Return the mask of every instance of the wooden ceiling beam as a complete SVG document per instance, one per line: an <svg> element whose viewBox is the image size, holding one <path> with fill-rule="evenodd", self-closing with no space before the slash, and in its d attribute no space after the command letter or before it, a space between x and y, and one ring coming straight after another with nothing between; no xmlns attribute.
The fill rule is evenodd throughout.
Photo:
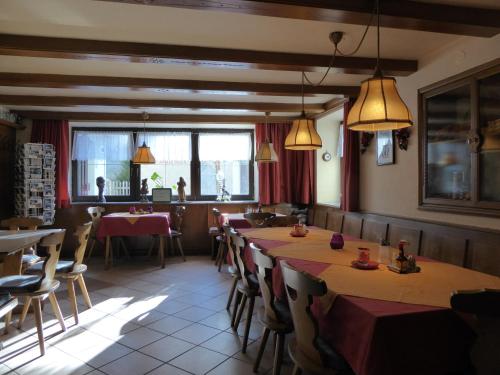
<svg viewBox="0 0 500 375"><path fill-rule="evenodd" d="M19 111L13 111L24 118L33 119L48 119L59 120L82 121L87 121L91 122L96 121L125 122L142 122L144 121L141 113L111 113L89 112L65 112L43 111L27 111L21 110ZM266 121L266 116L212 115L192 115L170 114L149 114L148 122L179 123L255 123ZM268 121L277 123L293 121L297 117L277 116L269 116Z"/></svg>
<svg viewBox="0 0 500 375"><path fill-rule="evenodd" d="M89 60L103 60L165 64L188 64L210 68L239 69L259 69L293 71L314 71L328 67L331 61L331 55L304 54L203 47L94 40L4 34L0 34L0 55L24 56ZM376 58L336 56L333 66L340 72L350 74L372 74L376 65ZM416 71L419 63L415 60L391 59L381 59L381 67L386 75L406 76Z"/></svg>
<svg viewBox="0 0 500 375"><path fill-rule="evenodd" d="M174 100L152 99L134 99L95 97L44 96L20 95L4 95L0 94L0 104L21 106L62 107L97 106L137 108L182 108L195 110L200 109L243 110L266 112L300 112L302 108L300 103L271 103L249 102L232 102L210 101ZM310 113L318 113L324 110L323 104L305 104L306 111Z"/></svg>
<svg viewBox="0 0 500 375"><path fill-rule="evenodd" d="M219 0L215 1L193 0L97 0L110 2L165 6L202 10L210 10L286 18L311 20L350 24L364 25L368 23L374 7L374 0L243 0ZM380 19L382 27L484 37L492 37L500 32L500 9L486 9L475 7L420 2L408 0L385 0L380 2Z"/></svg>
<svg viewBox="0 0 500 375"><path fill-rule="evenodd" d="M153 90L161 92L174 92L179 90L190 93L214 93L214 92L264 95L277 96L301 96L301 85L295 84L258 83L248 82L235 82L192 80L161 79L155 78L96 76L45 74L23 73L11 73L1 72L0 77L0 86L56 88L85 88L90 89L95 87L122 88L133 90ZM355 86L304 86L304 95L324 94L354 96L358 95L359 87Z"/></svg>

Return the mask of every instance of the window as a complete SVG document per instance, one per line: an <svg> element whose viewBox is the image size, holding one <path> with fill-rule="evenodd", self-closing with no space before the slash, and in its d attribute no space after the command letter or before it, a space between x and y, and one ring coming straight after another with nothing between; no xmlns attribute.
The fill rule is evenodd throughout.
<svg viewBox="0 0 500 375"><path fill-rule="evenodd" d="M173 197L177 196L177 182L181 176L186 182L186 193L189 200L209 200L224 199L229 196L232 200L249 200L254 198L253 131L232 129L228 130L182 129L152 129L146 132L145 139L157 161L153 165L135 165L130 162L135 150L135 146L142 144L145 138L141 128L128 131L116 129L105 130L82 128L73 128L72 196L74 201L94 201L98 193L95 181L100 175L106 179L105 194L107 201L139 201L139 188L141 179L148 179L148 189L159 187L172 188Z"/></svg>
<svg viewBox="0 0 500 375"><path fill-rule="evenodd" d="M183 177L187 184L185 190L188 197L191 195L191 133L187 132L179 133L171 133L159 132L150 133L146 133L146 142L155 158L157 163L150 165L140 165L140 176L141 180L147 178L149 188L172 188L173 197L177 195L176 191L177 187L176 183L179 179L179 177ZM141 145L145 137L142 133L137 136L137 144Z"/></svg>
<svg viewBox="0 0 500 375"><path fill-rule="evenodd" d="M79 197L97 196L96 178L102 176L106 182L106 196L130 196L130 160L134 150L133 143L133 136L132 132L107 132L85 131L74 131L73 153L72 157L73 163L73 194Z"/></svg>
<svg viewBox="0 0 500 375"><path fill-rule="evenodd" d="M219 201L226 194L233 196L246 196L250 194L250 167L252 156L252 144L250 133L234 134L226 134L214 133L212 134L200 134L199 139L199 154L201 174L201 196L208 197L216 197Z"/></svg>

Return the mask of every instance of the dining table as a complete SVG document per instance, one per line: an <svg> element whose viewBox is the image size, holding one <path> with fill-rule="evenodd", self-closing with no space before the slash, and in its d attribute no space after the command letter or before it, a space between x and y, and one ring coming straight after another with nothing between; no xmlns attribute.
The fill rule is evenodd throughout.
<svg viewBox="0 0 500 375"><path fill-rule="evenodd" d="M473 290L485 288L500 289L500 278L427 258L415 256L420 269L418 273L401 274L393 272L383 263L371 271L354 268L351 261L358 259L359 247L369 249L371 259L377 261L383 254L379 250L379 244L344 235L344 249L334 250L330 249L330 240L334 232L309 226L306 237L291 237L291 228L276 228L240 228L238 232L269 255L276 258L276 266L273 270L273 290L276 298L286 301L286 296L280 262L285 261L297 269L313 275L325 281L328 291L322 298L314 298L312 312L318 323L322 337L343 356L357 375L439 375L459 373L468 366L468 353L475 337L469 319L453 311L450 306L450 295L457 290ZM248 245L242 254L249 271L254 272L256 267ZM393 259L399 250L390 248Z"/></svg>
<svg viewBox="0 0 500 375"><path fill-rule="evenodd" d="M221 225L227 224L232 227L236 229L252 228L252 224L244 217L245 213L222 213L221 216ZM275 213L276 216L286 216L284 215L279 213Z"/></svg>
<svg viewBox="0 0 500 375"><path fill-rule="evenodd" d="M101 217L101 220L97 232L97 239L102 242L105 242L105 268L108 269L112 266L112 251L111 238L116 237L158 236L159 240L159 255L161 268L165 268L165 237L169 237L171 233L170 224L171 226L170 216L170 212L137 213L121 212L116 212Z"/></svg>

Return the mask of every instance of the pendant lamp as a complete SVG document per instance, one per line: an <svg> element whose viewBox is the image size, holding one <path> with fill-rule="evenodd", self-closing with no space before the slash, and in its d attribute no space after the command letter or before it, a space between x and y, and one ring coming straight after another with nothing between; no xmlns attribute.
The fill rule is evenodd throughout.
<svg viewBox="0 0 500 375"><path fill-rule="evenodd" d="M145 112L143 112L144 132L144 138L142 146L139 146L136 151L132 161L135 164L154 164L156 161L154 157L151 152L150 148L146 144L146 121L150 116Z"/></svg>
<svg viewBox="0 0 500 375"><path fill-rule="evenodd" d="M285 148L291 150L315 150L322 147L322 141L314 126L314 120L308 119L305 113L304 98L304 71L302 74L302 113L300 118L293 121L292 127L285 140Z"/></svg>
<svg viewBox="0 0 500 375"><path fill-rule="evenodd" d="M275 151L272 143L268 141L267 134L267 129L269 112L266 112L265 122L266 132L266 140L260 144L260 145L255 157L255 161L261 163L265 163L278 162L278 157Z"/></svg>
<svg viewBox="0 0 500 375"><path fill-rule="evenodd" d="M380 19L379 0L376 0L377 28L377 66L373 77L362 82L359 96L349 112L347 120L347 125L350 130L359 131L372 131L394 130L408 127L413 125L412 116L407 106L401 98L398 92L395 79L391 77L384 77L380 68L379 62L380 58Z"/></svg>

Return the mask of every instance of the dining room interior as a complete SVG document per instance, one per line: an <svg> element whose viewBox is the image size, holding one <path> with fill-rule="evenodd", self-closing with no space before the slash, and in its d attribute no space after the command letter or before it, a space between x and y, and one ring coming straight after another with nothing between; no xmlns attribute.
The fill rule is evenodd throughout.
<svg viewBox="0 0 500 375"><path fill-rule="evenodd" d="M0 374L178 375L323 374L354 375L500 375L500 4L498 0L357 0L345 1L267 0L1 0L0 7Z"/></svg>

